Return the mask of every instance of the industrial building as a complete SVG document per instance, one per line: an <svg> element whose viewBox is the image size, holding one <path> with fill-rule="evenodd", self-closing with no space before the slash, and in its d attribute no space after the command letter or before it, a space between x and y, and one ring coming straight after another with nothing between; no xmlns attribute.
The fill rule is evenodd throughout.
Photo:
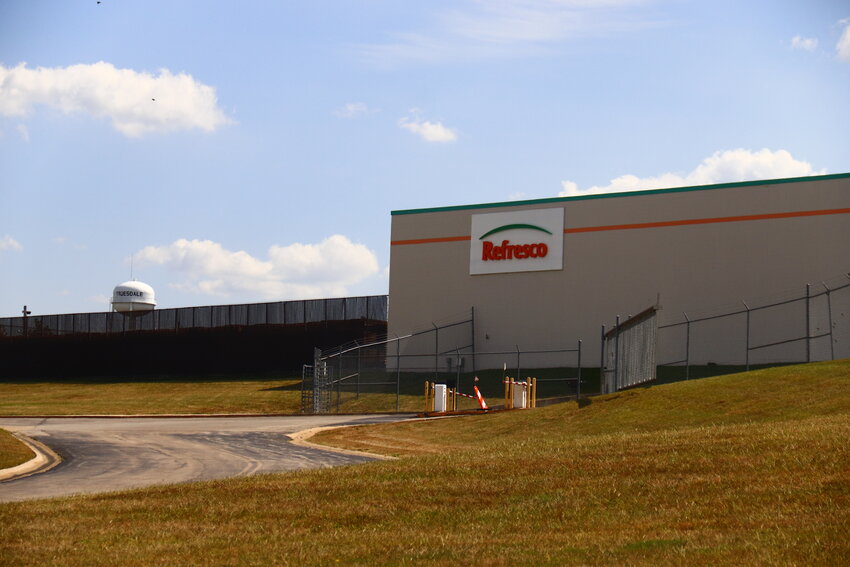
<svg viewBox="0 0 850 567"><path fill-rule="evenodd" d="M392 211L388 331L392 338L473 314L462 349L440 338L435 349L441 355L455 350L473 356L473 369L500 367L508 352L567 351L581 339L585 366L600 366L600 329L650 308L658 308L659 347L658 363L733 364L801 361L850 357L850 173L585 196ZM575 366L541 354L531 366ZM409 340L398 356L424 347ZM434 366L452 365L449 357L441 357Z"/></svg>

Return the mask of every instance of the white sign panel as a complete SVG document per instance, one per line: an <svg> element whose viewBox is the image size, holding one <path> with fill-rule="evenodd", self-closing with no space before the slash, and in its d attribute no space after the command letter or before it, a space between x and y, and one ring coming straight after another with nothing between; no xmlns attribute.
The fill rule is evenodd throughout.
<svg viewBox="0 0 850 567"><path fill-rule="evenodd" d="M471 215L470 275L518 272L558 270L563 268L564 208L555 208Z"/></svg>

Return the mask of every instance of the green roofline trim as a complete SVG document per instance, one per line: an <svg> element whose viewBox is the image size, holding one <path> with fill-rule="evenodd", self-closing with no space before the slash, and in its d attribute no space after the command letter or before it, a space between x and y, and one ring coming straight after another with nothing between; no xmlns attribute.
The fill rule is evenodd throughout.
<svg viewBox="0 0 850 567"><path fill-rule="evenodd" d="M553 203L620 197L642 196L656 194L673 193L742 187L779 184L837 179L850 179L850 173L822 175L752 181L734 182L710 185L691 186L638 191L634 191L565 197L558 197L529 200L490 203L470 205L461 205L430 208L391 211L391 215L401 215L479 209L507 207Z"/></svg>

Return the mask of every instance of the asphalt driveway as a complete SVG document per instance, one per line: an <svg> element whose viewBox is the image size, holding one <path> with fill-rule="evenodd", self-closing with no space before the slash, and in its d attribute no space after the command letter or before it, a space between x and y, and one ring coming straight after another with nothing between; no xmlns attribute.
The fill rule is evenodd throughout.
<svg viewBox="0 0 850 567"><path fill-rule="evenodd" d="M300 446L292 443L289 434L317 427L387 422L408 419L413 415L349 415L341 416L230 417L72 418L0 418L0 428L21 433L48 446L62 458L62 462L50 471L0 483L0 502L112 491L154 485L216 479L263 473L354 464L373 460L369 457Z"/></svg>

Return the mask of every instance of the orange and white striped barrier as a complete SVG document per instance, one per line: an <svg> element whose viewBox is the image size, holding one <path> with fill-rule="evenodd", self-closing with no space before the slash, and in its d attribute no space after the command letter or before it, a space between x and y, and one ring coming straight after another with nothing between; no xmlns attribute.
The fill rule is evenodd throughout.
<svg viewBox="0 0 850 567"><path fill-rule="evenodd" d="M446 411L458 411L457 399L462 397L476 400L480 409L486 410L488 407L476 384L474 387L474 395L462 393L453 388L446 388ZM437 384L426 380L425 385L425 412L430 413L435 411L435 407L440 404L435 403L436 399Z"/></svg>

